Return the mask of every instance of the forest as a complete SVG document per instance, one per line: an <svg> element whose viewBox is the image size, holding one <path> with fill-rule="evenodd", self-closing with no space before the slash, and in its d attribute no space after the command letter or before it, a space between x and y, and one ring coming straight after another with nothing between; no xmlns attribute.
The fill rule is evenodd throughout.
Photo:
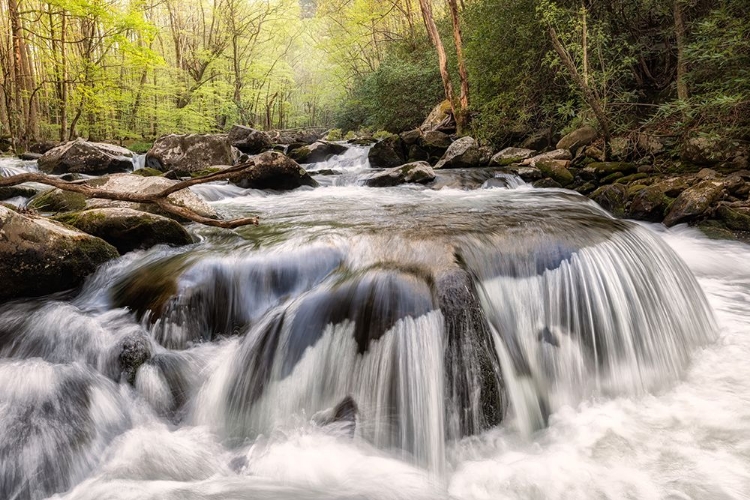
<svg viewBox="0 0 750 500"><path fill-rule="evenodd" d="M633 134L645 130L664 137L719 134L732 141L747 141L750 135L750 27L745 0L714 2L699 0L552 1L546 0L197 0L4 0L0 8L0 136L13 139L20 149L36 141L82 138L120 142L139 150L164 133L220 132L238 123L265 130L320 126L347 132L383 130L396 133L418 126L432 107L448 97L461 130L496 147L512 144L539 130L567 131L586 123L595 124L604 136Z"/></svg>

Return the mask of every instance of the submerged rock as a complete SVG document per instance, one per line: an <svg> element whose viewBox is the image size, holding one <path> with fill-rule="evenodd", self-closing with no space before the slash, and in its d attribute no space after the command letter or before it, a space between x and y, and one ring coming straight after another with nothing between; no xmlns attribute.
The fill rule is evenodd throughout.
<svg viewBox="0 0 750 500"><path fill-rule="evenodd" d="M94 272L99 265L119 255L116 249L104 241L56 222L41 217L22 215L0 205L0 281L3 285L0 289L0 302L20 297L31 297L44 295L73 288L81 284L86 276Z"/></svg>
<svg viewBox="0 0 750 500"><path fill-rule="evenodd" d="M70 213L57 216L55 220L65 223L94 236L101 238L116 247L118 251L122 254L139 249L146 249L159 244L165 244L173 246L180 246L192 243L192 237L179 223L171 219L158 215L139 211L128 208L102 208Z"/></svg>
<svg viewBox="0 0 750 500"><path fill-rule="evenodd" d="M184 135L170 134L161 137L155 141L153 145L146 155L146 166L164 172L173 170L182 175L188 175L193 172L197 172L216 165L232 165L234 158L229 138L226 134L190 134Z"/></svg>
<svg viewBox="0 0 750 500"><path fill-rule="evenodd" d="M113 145L104 143L89 142L82 139L78 139L61 145L49 150L38 159L38 166L42 172L54 174L79 173L94 175L129 171L133 169L133 153L128 149Z"/></svg>
<svg viewBox="0 0 750 500"><path fill-rule="evenodd" d="M427 162L422 161L405 164L399 167L385 170L371 175L365 182L366 185L372 187L385 187L394 186L406 183L414 183L425 184L435 179L435 174L432 168Z"/></svg>
<svg viewBox="0 0 750 500"><path fill-rule="evenodd" d="M138 368L149 360L152 355L150 342L145 335L129 335L120 344L120 351L118 356L121 372L121 377L131 385L134 383Z"/></svg>
<svg viewBox="0 0 750 500"><path fill-rule="evenodd" d="M269 151L251 158L254 164L248 168L240 171L228 180L233 183L243 188L262 189L271 189L280 191L289 190L304 186L317 187L318 183L311 177L309 173L296 162L282 153L274 151Z"/></svg>

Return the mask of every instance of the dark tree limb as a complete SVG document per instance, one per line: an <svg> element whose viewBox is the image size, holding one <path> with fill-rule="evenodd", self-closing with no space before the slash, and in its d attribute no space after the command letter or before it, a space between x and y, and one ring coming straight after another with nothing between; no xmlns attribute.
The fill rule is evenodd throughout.
<svg viewBox="0 0 750 500"><path fill-rule="evenodd" d="M122 192L117 192L95 188L79 181L66 181L39 173L27 173L6 177L0 177L0 187L12 186L27 182L36 182L64 190L81 194L89 198L107 199L117 201L154 204L167 213L195 222L209 226L231 229L248 225L258 225L258 217L241 218L230 220L213 219L200 215L185 207L174 203L168 199L169 195L192 186L218 180L225 180L233 177L247 168L253 167L255 163L251 161L213 174L178 182L158 192L149 194Z"/></svg>

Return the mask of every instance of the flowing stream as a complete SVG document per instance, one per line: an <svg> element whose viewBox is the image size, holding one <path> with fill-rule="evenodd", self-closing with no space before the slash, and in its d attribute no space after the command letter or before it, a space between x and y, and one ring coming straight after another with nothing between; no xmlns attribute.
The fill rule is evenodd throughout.
<svg viewBox="0 0 750 500"><path fill-rule="evenodd" d="M322 186L284 193L244 190L222 182L193 188L227 218L257 213L262 224L232 231L191 225L197 244L130 253L101 267L79 291L0 305L0 498L5 499L365 499L741 499L750 497L750 249L742 243L708 240L694 229L618 221L583 196L564 190L538 190L493 169L441 172L434 186L362 187L368 173L367 148L357 148L310 169Z"/></svg>

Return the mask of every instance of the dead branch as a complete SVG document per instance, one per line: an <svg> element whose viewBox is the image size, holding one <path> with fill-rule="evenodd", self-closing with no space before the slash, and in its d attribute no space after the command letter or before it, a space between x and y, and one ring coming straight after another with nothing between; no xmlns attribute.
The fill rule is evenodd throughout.
<svg viewBox="0 0 750 500"><path fill-rule="evenodd" d="M176 204L169 200L169 195L191 186L219 180L225 180L233 177L244 170L254 166L254 162L250 161L243 164L225 169L219 172L200 177L178 182L156 193L149 194L122 192L117 192L95 188L79 181L66 181L43 174L37 173L27 173L4 177L0 177L0 187L12 186L27 182L34 182L47 185L67 191L78 193L90 198L95 198L137 203L152 203L168 213L195 222L209 226L231 229L247 225L258 225L258 217L241 218L230 220L213 219L202 216L187 208Z"/></svg>

